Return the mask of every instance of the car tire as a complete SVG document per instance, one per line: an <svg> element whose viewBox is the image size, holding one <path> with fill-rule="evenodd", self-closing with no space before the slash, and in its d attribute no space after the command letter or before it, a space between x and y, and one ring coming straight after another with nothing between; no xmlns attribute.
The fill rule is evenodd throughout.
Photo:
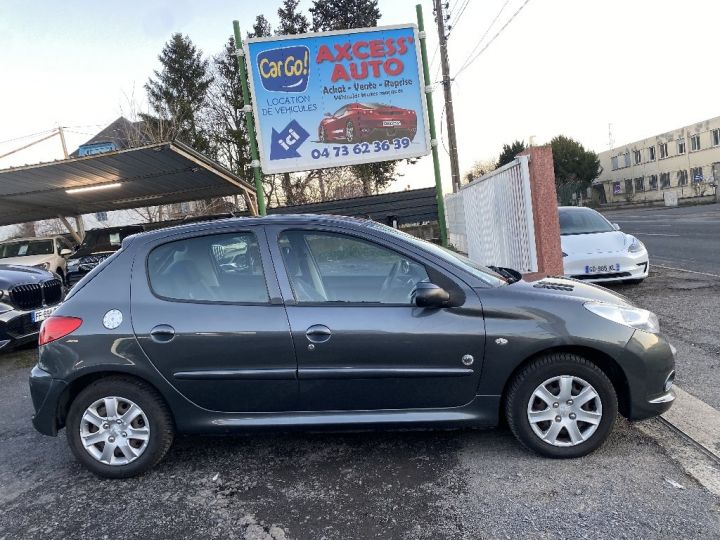
<svg viewBox="0 0 720 540"><path fill-rule="evenodd" d="M171 413L163 399L154 388L141 380L122 376L113 376L100 379L90 384L79 393L72 402L67 415L66 426L66 434L70 448L77 459L94 474L108 478L126 478L142 474L160 462L172 445L174 438L174 424ZM129 445L136 445L143 449L139 455L127 463L113 464L103 463L86 448L81 431L93 426L83 418L93 405L109 397L116 399L118 403L130 403L138 406L143 417L132 421L139 422L137 434L146 426L150 433L141 435L148 438L143 441L133 439L132 435L126 436L133 428L121 433ZM117 447L112 453L124 459L124 454L118 442ZM93 446L93 452L103 451L106 441ZM110 436L114 435L119 439L121 434L102 430ZM118 418L123 410L119 404L115 418ZM107 425L113 430L117 427L110 421ZM105 408L105 415L111 419L113 415L108 415ZM118 430L126 428L119 424ZM101 429L96 427L99 436Z"/></svg>
<svg viewBox="0 0 720 540"><path fill-rule="evenodd" d="M505 412L508 425L515 437L527 448L549 458L576 458L589 454L603 445L612 430L617 416L617 395L612 383L606 375L598 366L579 355L568 353L553 353L534 360L522 369L512 380L506 393ZM593 394L593 390L596 397L585 403L580 402ZM568 394L562 395L570 385L569 399L564 399ZM577 418L587 418L590 422L583 422ZM542 389L550 393L546 395Z"/></svg>
<svg viewBox="0 0 720 540"><path fill-rule="evenodd" d="M325 129L323 125L319 128L318 139L319 137L319 142L323 143L327 142L326 139Z"/></svg>
<svg viewBox="0 0 720 540"><path fill-rule="evenodd" d="M345 138L348 144L349 143L354 143L356 139L355 134L355 130L354 125L352 121L348 121L346 124L345 129Z"/></svg>

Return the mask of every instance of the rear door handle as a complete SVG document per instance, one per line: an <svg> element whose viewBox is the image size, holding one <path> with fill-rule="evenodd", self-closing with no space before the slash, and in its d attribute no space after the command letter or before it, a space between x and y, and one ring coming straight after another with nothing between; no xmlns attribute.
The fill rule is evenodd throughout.
<svg viewBox="0 0 720 540"><path fill-rule="evenodd" d="M175 329L171 326L166 324L162 324L156 326L152 328L150 332L150 336L152 340L158 343L164 343L172 341L175 335Z"/></svg>
<svg viewBox="0 0 720 540"><path fill-rule="evenodd" d="M306 331L306 336L308 340L312 343L322 343L326 342L331 338L332 334L331 330L327 326L318 324L309 327Z"/></svg>

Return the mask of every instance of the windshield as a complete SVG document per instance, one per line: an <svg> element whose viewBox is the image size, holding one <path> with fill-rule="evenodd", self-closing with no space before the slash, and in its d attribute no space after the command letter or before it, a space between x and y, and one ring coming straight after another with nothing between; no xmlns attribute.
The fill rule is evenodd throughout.
<svg viewBox="0 0 720 540"><path fill-rule="evenodd" d="M35 240L31 241L20 241L0 244L0 258L22 257L26 256L45 255L53 254L53 244L52 240Z"/></svg>
<svg viewBox="0 0 720 540"><path fill-rule="evenodd" d="M375 222L369 222L369 226L377 229L409 242L422 249L429 251L434 255L457 266L461 267L466 271L492 286L499 286L507 284L507 280L489 268L479 264L471 260L467 257L461 254L446 248L418 238L406 233L383 224Z"/></svg>
<svg viewBox="0 0 720 540"><path fill-rule="evenodd" d="M614 230L611 224L600 214L592 209L584 208L559 208L559 218L561 235L569 235L586 234L610 232Z"/></svg>

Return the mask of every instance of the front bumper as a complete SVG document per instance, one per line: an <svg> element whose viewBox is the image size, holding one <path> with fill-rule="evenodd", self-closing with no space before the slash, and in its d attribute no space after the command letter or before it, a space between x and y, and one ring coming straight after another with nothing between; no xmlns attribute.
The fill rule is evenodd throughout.
<svg viewBox="0 0 720 540"><path fill-rule="evenodd" d="M626 347L622 357L618 360L625 373L628 385L628 396L625 413L629 420L640 420L660 415L669 409L673 404L675 396L671 388L674 379L676 350L662 335L652 334L640 330L636 330Z"/></svg>
<svg viewBox="0 0 720 540"><path fill-rule="evenodd" d="M25 311L14 309L0 314L0 350L7 349L29 343L37 339L41 322L32 322L32 314L34 310Z"/></svg>
<svg viewBox="0 0 720 540"><path fill-rule="evenodd" d="M53 436L57 435L60 422L57 413L58 409L58 405L67 385L64 381L57 379L53 379L49 373L43 370L38 365L32 369L29 381L31 396L35 412L32 418L32 422L37 431L43 434Z"/></svg>
<svg viewBox="0 0 720 540"><path fill-rule="evenodd" d="M563 258L564 276L591 282L613 282L627 280L644 279L648 277L649 271L649 258L646 250L637 253L619 252L580 254L570 254Z"/></svg>

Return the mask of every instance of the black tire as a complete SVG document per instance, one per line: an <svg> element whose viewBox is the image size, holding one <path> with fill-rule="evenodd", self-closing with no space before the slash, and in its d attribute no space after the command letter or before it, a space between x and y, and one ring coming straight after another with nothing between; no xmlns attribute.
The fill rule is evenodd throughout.
<svg viewBox="0 0 720 540"><path fill-rule="evenodd" d="M320 142L324 143L327 142L326 139L325 130L324 126L321 126L319 129L318 137Z"/></svg>
<svg viewBox="0 0 720 540"><path fill-rule="evenodd" d="M354 125L352 121L348 121L346 124L345 131L345 136L347 143L352 143L356 141L355 131L354 129ZM348 127L352 130L348 133Z"/></svg>
<svg viewBox="0 0 720 540"><path fill-rule="evenodd" d="M93 473L99 476L109 478L126 478L142 474L160 462L172 445L174 438L174 423L168 407L156 390L146 383L137 379L121 376L112 376L97 380L82 390L73 401L68 412L66 422L66 434L69 445L76 458ZM142 454L133 461L123 465L108 465L97 460L85 449L80 436L80 426L83 415L88 407L96 401L108 396L115 396L130 400L141 408L148 420L150 431L147 446Z"/></svg>
<svg viewBox="0 0 720 540"><path fill-rule="evenodd" d="M527 448L547 457L554 458L576 458L589 454L603 445L613 428L617 415L618 406L616 392L610 380L599 367L581 356L569 353L552 353L534 360L521 370L512 380L507 391L505 405L505 412L508 425L515 437ZM572 446L556 446L544 440L532 429L528 414L528 404L536 389L546 380L563 375L570 375L584 380L594 388L600 399L602 406L602 416L596 429L587 440Z"/></svg>

